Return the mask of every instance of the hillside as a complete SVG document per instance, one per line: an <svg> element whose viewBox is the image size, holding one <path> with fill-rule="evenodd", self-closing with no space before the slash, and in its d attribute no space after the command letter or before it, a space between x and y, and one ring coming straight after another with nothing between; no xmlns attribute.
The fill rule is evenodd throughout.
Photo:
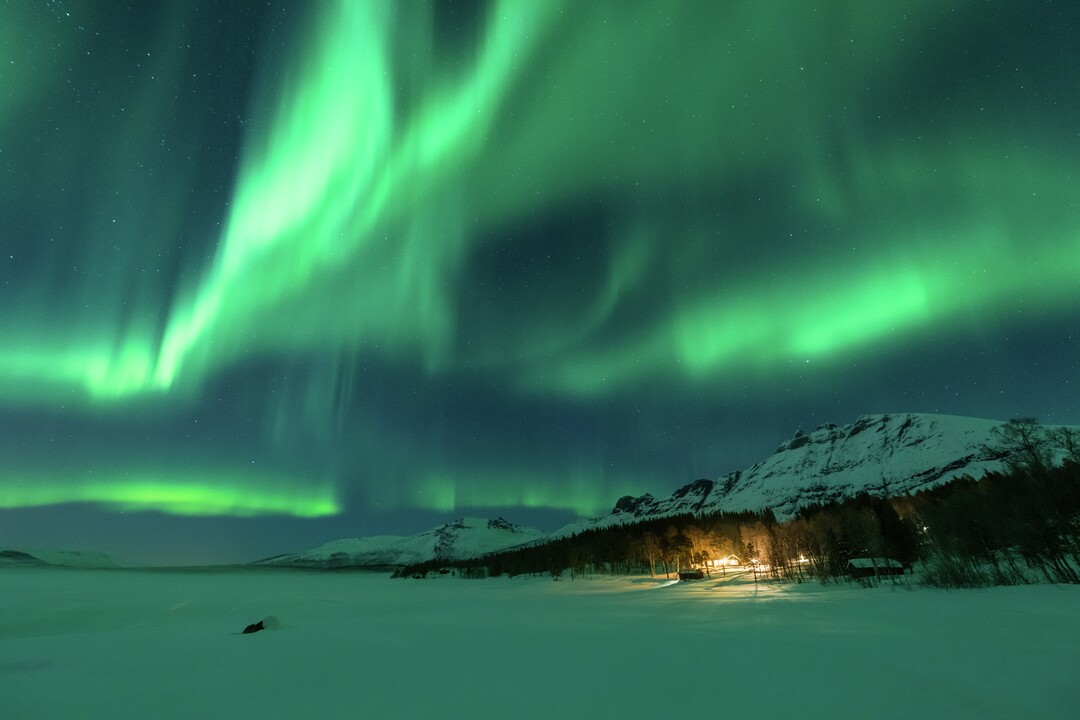
<svg viewBox="0 0 1080 720"><path fill-rule="evenodd" d="M258 561L260 565L319 568L376 567L408 565L435 559L457 560L479 556L546 538L546 534L539 530L519 526L499 518L492 520L466 517L414 536L376 536L336 540L309 551L278 556Z"/></svg>
<svg viewBox="0 0 1080 720"><path fill-rule="evenodd" d="M716 480L700 479L680 488L668 497L659 498L649 495L620 498L607 516L573 522L553 534L560 537L588 529L672 515L771 509L780 519L792 516L800 506L837 499L863 491L882 496L897 495L940 484L965 474L975 477L1003 468L996 454L986 448L997 443L991 431L1002 424L993 420L929 414L899 414L895 415L864 415L853 423L840 426L825 424L808 433L798 431L769 457L747 469L726 474Z"/></svg>
<svg viewBox="0 0 1080 720"><path fill-rule="evenodd" d="M24 551L7 549L9 550L0 550L0 566L53 566L79 568L93 568L97 569L122 567L123 563L104 553L88 551L53 550L38 550Z"/></svg>

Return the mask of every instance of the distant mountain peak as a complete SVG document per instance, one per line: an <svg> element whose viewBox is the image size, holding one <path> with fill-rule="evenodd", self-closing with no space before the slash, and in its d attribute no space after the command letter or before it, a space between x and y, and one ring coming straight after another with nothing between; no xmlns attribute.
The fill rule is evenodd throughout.
<svg viewBox="0 0 1080 720"><path fill-rule="evenodd" d="M79 568L92 568L96 569L121 567L125 564L115 558L104 553L89 551L57 550L32 550L28 552L12 550L1 550L0 555L0 565L42 565Z"/></svg>
<svg viewBox="0 0 1080 720"><path fill-rule="evenodd" d="M544 539L546 535L542 531L517 525L500 517L494 519L462 517L414 536L384 536L355 538L333 541L313 550L260 560L257 564L300 567L333 568L352 567L380 567L410 565L434 559L457 560L475 557Z"/></svg>

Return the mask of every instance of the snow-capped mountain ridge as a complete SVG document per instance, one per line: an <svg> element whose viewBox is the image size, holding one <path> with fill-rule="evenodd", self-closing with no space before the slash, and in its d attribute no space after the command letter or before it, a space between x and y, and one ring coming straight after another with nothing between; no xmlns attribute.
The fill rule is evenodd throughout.
<svg viewBox="0 0 1080 720"><path fill-rule="evenodd" d="M801 430L779 445L773 455L744 470L728 473L715 480L701 479L680 488L666 498L656 498L650 494L620 498L608 516L573 522L553 534L558 537L585 530L681 514L772 510L781 519L793 516L800 507L866 492L877 495L898 495L938 485L963 475L979 476L1002 469L1001 458L992 448L998 443L992 431L1003 424L997 421L955 416L910 413L902 414L861 415L855 422L840 426L827 422L808 433Z"/></svg>
<svg viewBox="0 0 1080 720"><path fill-rule="evenodd" d="M414 536L376 536L335 540L309 551L278 556L259 561L255 564L282 566L324 568L402 566L438 559L455 560L474 557L547 538L546 533L532 528L521 527L502 518L490 519L465 517Z"/></svg>
<svg viewBox="0 0 1080 720"><path fill-rule="evenodd" d="M698 479L675 490L670 496L657 498L651 494L619 497L608 515L575 521L550 534L497 519L464 518L412 537L389 536L338 540L307 552L266 559L261 564L314 567L381 566L413 564L438 559L462 559L567 536L578 532L683 514L772 510L779 519L789 518L805 505L828 502L863 492L881 496L899 495L938 485L964 475L978 477L1003 467L993 430L1004 424L994 420L930 414L861 415L855 422L840 426L828 422L807 433L801 430L779 445L772 455L749 468L728 473L716 479Z"/></svg>

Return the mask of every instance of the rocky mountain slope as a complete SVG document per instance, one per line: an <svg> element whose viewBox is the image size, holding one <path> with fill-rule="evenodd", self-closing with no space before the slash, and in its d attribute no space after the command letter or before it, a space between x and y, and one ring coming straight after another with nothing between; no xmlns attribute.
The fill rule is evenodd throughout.
<svg viewBox="0 0 1080 720"><path fill-rule="evenodd" d="M336 540L309 551L278 556L259 561L255 564L294 567L327 568L362 567L383 567L413 564L437 558L452 560L474 557L547 538L547 534L539 530L519 526L500 518L492 520L466 517L414 536L377 536Z"/></svg>
<svg viewBox="0 0 1080 720"><path fill-rule="evenodd" d="M554 534L559 537L591 528L602 527L679 514L771 510L781 519L793 516L801 506L851 496L863 491L882 496L898 495L941 484L966 474L976 478L1003 465L991 448L998 443L991 431L1003 423L977 418L924 414L898 414L894 415L865 415L845 426L825 424L808 433L800 431L779 446L771 456L745 470L732 472L715 480L701 479L680 488L670 496L659 499L650 495L620 498L609 515L594 519L575 521Z"/></svg>

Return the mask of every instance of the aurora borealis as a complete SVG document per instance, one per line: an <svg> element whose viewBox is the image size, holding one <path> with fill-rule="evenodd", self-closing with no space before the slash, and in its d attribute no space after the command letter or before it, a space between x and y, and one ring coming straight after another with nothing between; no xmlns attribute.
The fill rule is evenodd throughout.
<svg viewBox="0 0 1080 720"><path fill-rule="evenodd" d="M117 10L113 3L6 0L0 14L0 545L93 547L133 557L247 560L352 535L416 532L466 512L541 524L606 511L621 494L660 493L760 461L796 429L873 412L929 412L1080 424L1076 377L1080 304L1080 6L1072 3L894 1L668 1L450 0L203 3L159 0Z"/></svg>

